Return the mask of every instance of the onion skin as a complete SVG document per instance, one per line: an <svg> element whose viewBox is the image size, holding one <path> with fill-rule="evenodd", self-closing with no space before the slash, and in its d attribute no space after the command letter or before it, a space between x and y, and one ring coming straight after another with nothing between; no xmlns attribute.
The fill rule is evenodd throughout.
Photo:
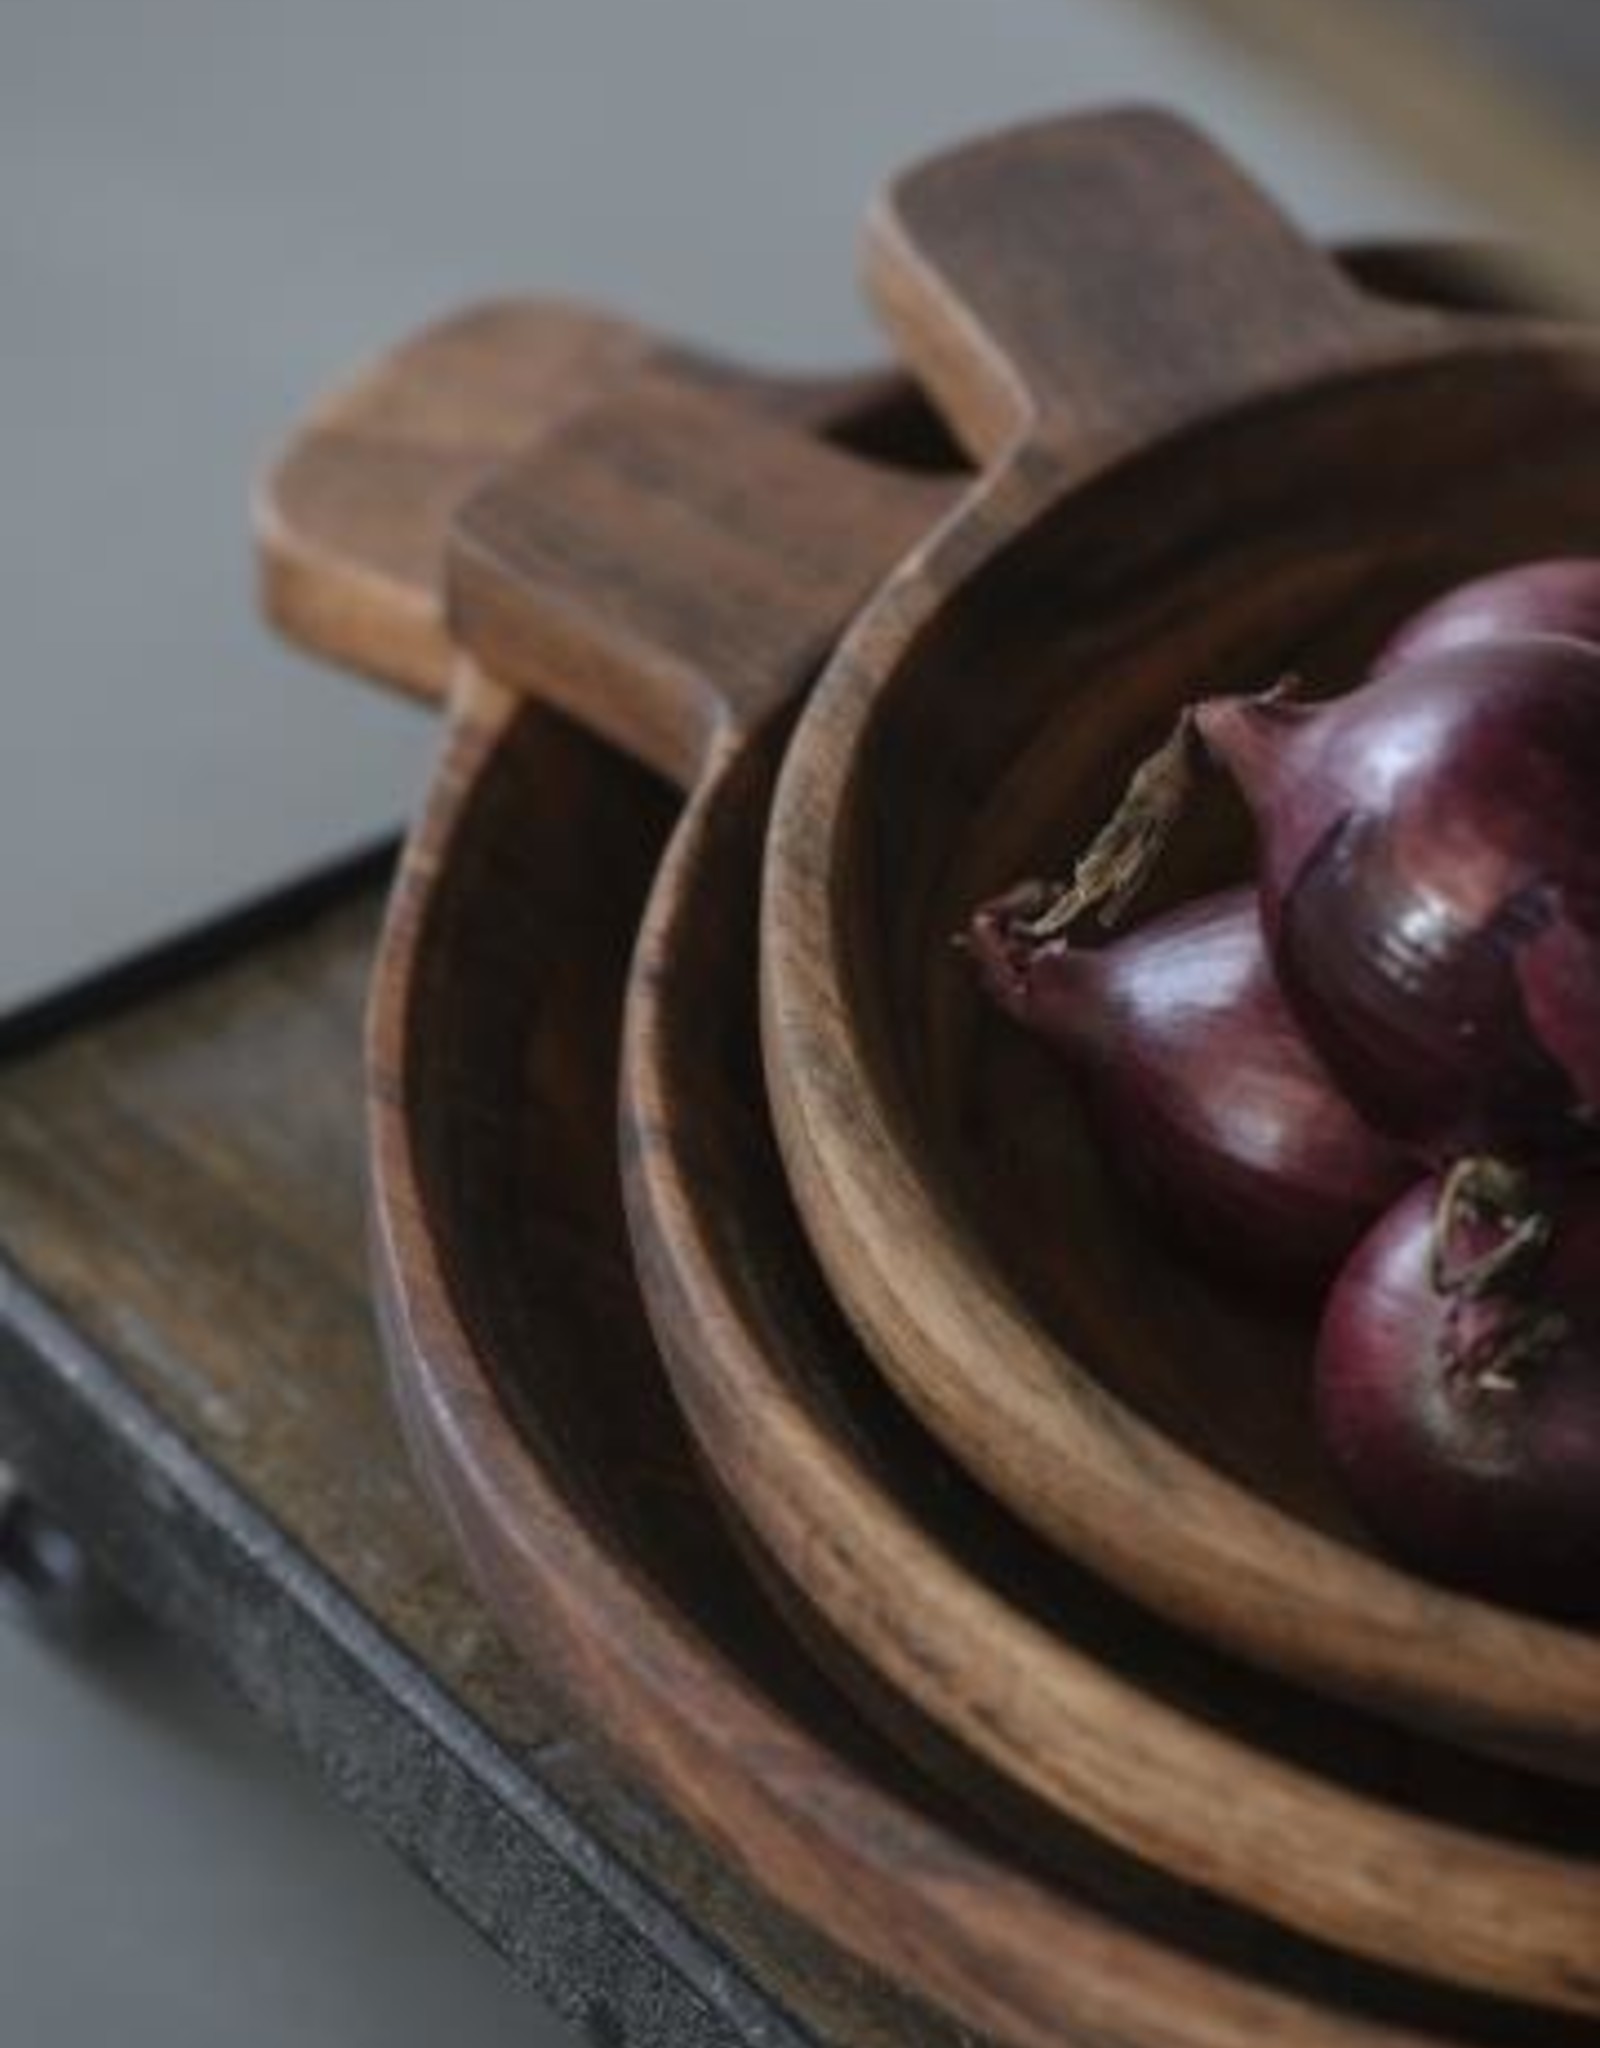
<svg viewBox="0 0 1600 2048"><path fill-rule="evenodd" d="M1595 1139L1600 1104L1600 650L1564 638L1531 636L1455 647L1397 667L1346 697L1320 704L1221 698L1196 707L1193 724L1206 750L1232 770L1256 816L1262 843L1262 915L1280 982L1297 1017L1340 1084L1371 1124L1434 1159L1480 1150L1569 1150Z"/></svg>
<svg viewBox="0 0 1600 2048"><path fill-rule="evenodd" d="M978 911L966 939L987 991L1002 1009L1062 1055L1085 1086L1093 1122L1118 1168L1208 1262L1246 1269L1257 1282L1274 1277L1284 1293L1326 1282L1371 1222L1414 1176L1402 1155L1371 1131L1341 1098L1284 1005L1270 970L1252 890L1239 889L1186 906L1100 948L1083 948L1058 935L1034 941L1025 926L1041 892L1025 887Z"/></svg>
<svg viewBox="0 0 1600 2048"><path fill-rule="evenodd" d="M1490 639L1550 633L1600 646L1600 557L1568 557L1528 563L1487 575L1456 587L1410 617L1383 646L1370 668L1372 677L1409 662Z"/></svg>
<svg viewBox="0 0 1600 2048"><path fill-rule="evenodd" d="M1543 1193L1554 1234L1525 1295L1514 1292L1455 1302L1435 1284L1432 1255L1441 1182L1429 1179L1405 1196L1361 1243L1330 1294L1316 1349L1316 1411L1321 1437L1363 1519L1396 1554L1431 1576L1505 1602L1573 1618L1600 1615L1600 1181L1591 1175ZM1560 1317L1553 1339L1501 1373L1493 1364L1530 1317Z"/></svg>

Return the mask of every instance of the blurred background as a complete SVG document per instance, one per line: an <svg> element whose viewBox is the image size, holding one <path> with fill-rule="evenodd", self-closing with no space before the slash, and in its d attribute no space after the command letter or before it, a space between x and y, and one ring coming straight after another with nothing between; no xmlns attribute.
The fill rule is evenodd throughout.
<svg viewBox="0 0 1600 2048"><path fill-rule="evenodd" d="M1319 232L1363 236L1531 226L1591 286L1597 273L1589 167L1600 45L1594 0L1350 0L1326 9L1246 0L277 0L0 0L0 603L10 668L0 774L0 1013L16 1012L91 971L389 831L418 795L434 739L427 718L295 660L253 618L246 503L251 473L309 399L410 328L472 297L532 288L583 297L743 355L806 367L863 359L875 344L852 287L852 246L864 199L906 157L988 123L1105 99L1164 100L1209 125ZM56 2040L406 2048L438 2038L532 2044L569 2038L280 1752L161 1646L136 1635L85 1662L0 1630L0 1979L8 2044Z"/></svg>

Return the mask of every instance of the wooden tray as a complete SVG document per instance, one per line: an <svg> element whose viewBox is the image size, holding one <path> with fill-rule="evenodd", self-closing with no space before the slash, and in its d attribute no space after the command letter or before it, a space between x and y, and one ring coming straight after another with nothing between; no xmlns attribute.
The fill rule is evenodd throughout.
<svg viewBox="0 0 1600 2048"><path fill-rule="evenodd" d="M591 808L581 767L541 720L480 683L458 699L456 736L393 921L392 964L374 1010L379 1215L398 1372L424 1456L494 1600L524 1642L561 1658L626 1753L769 1887L845 1941L975 2020L1020 2040L1060 2039L1064 2013L1103 2040L1235 2039L1266 2026L1297 2040L1366 2038L1389 2022L1488 2039L1524 2035L1506 2011L1430 1993L1340 1961L1330 1968L1341 2010L1320 2016L1283 2006L1284 1993L1328 1986L1330 1963L1304 1944L1276 1944L1086 1842L1075 1849L1072 1884L1048 1886L937 1818L930 1833L891 1799L763 1720L728 1723L727 1672L714 1665L700 1686L676 1636L682 1620L590 1556L617 1501L648 1498L654 1451L667 1445L658 1407L641 1388L602 1390L592 1349L621 1312L614 1285L585 1300L584 1228L616 1203L603 1112L611 1046L592 995L608 973L619 981L621 942L597 879L628 871L618 847L573 842L575 824L638 830L639 783L614 768L627 796ZM572 1469L573 1398L604 1439L632 1400L645 1409L642 1462L611 1458L608 1482ZM1232 1980L1170 1979L1168 1945L1194 1950L1182 1967L1251 1964L1276 1984L1235 2007ZM1084 1890L1107 1897L1142 1932L1129 1934L1084 1911ZM382 436L382 379L365 391L363 441ZM393 533L381 520L360 538L382 556ZM304 483L317 467L294 459L278 484ZM1539 2039L1561 2038L1560 2022L1543 2019ZM284 538L281 498L267 529Z"/></svg>
<svg viewBox="0 0 1600 2048"><path fill-rule="evenodd" d="M1372 1551L1336 1498L1309 1429L1307 1333L1251 1315L1163 1255L1106 1181L1055 1067L980 1007L947 942L976 902L1023 874L1057 871L1183 700L1297 669L1337 686L1410 603L1489 562L1600 545L1600 355L1580 329L1453 319L1364 299L1198 136L1159 114L1126 114L1040 124L930 162L900 180L876 218L870 267L890 323L973 450L999 466L865 618L806 710L780 785L768 848L763 937L767 1066L790 1178L834 1290L900 1394L982 1482L1047 1538L1173 1620L1266 1667L1454 1739L1581 1779L1600 1777L1600 1639L1426 1584ZM1218 872L1195 861L1170 878L1197 888Z"/></svg>

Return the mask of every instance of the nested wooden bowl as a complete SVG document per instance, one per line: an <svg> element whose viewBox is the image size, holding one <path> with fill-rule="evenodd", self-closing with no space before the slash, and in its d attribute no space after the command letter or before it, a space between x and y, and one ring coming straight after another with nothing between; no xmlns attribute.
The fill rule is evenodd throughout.
<svg viewBox="0 0 1600 2048"><path fill-rule="evenodd" d="M1587 2023L1445 1992L1264 1929L1084 1837L1032 1853L1016 1848L869 1737L777 1623L712 1506L656 1356L628 1261L612 1112L629 947L673 812L661 787L550 715L480 683L457 699L452 743L406 859L374 988L370 1039L376 1274L395 1389L419 1465L501 1624L627 1768L780 1905L955 2023L950 2041L982 2038L1046 2048L1577 2048Z"/></svg>
<svg viewBox="0 0 1600 2048"><path fill-rule="evenodd" d="M1567 2040L1569 2024L1435 1991L1260 1929L1079 1834L1019 1858L953 1817L842 1723L763 1624L738 1572L712 1542L669 1415L642 1364L637 1310L618 1262L617 1161L606 1140L623 954L665 808L645 783L481 683L457 696L452 743L398 897L373 1009L376 1231L396 1381L423 1461L497 1608L537 1658L560 1665L585 1707L638 1768L783 1900L969 2021L1016 2040L1227 2041ZM342 644L394 598L380 645L401 650L414 684L438 685L437 603L415 587L417 523L335 477L341 452L365 469L393 442L420 461L415 419L381 379L283 473L269 533L299 566L273 586L279 616L310 638ZM845 395L772 387L763 403L844 429ZM721 788L718 815L753 796L759 828L764 746ZM290 536L327 552L354 513L356 562L319 568ZM754 880L747 852L732 842L734 909ZM856 406L853 434L871 440L883 429ZM1529 1859L1508 1840L1507 1870Z"/></svg>
<svg viewBox="0 0 1600 2048"><path fill-rule="evenodd" d="M1336 1497L1309 1428L1309 1334L1169 1255L1105 1170L1058 1069L981 1006L948 941L977 901L1022 875L1057 872L1104 817L1130 766L1198 692L1259 686L1290 665L1328 689L1351 683L1378 637L1420 599L1489 564L1600 547L1600 352L1577 330L1462 320L1364 303L1192 134L1156 115L1045 124L936 161L900 180L876 221L868 269L902 345L973 449L999 466L863 618L810 701L786 761L768 845L762 934L767 1071L791 1182L834 1290L895 1388L964 1465L1042 1535L1166 1616L1248 1659L1434 1732L1576 1778L1600 1776L1600 1639L1423 1582L1373 1550ZM1238 821L1181 851L1163 877L1168 895L1198 891L1245 859Z"/></svg>

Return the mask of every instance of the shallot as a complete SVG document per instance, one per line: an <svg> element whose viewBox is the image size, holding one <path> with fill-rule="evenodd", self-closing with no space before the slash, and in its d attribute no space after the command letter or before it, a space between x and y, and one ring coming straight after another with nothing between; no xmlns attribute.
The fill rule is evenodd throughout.
<svg viewBox="0 0 1600 2048"><path fill-rule="evenodd" d="M1194 708L1193 729L1206 753L1231 769L1255 815L1261 839L1262 916L1285 995L1338 1081L1373 1125L1437 1158L1473 1149L1570 1148L1595 1134L1600 1099L1600 649L1558 637L1527 637L1468 644L1404 663L1346 697L1305 704L1282 695L1213 699Z"/></svg>
<svg viewBox="0 0 1600 2048"><path fill-rule="evenodd" d="M1570 1616L1600 1614L1600 1176L1542 1177L1478 1156L1413 1189L1362 1242L1331 1291L1316 1358L1316 1405L1322 1437L1363 1519L1402 1557L1433 1576L1515 1604Z"/></svg>
<svg viewBox="0 0 1600 2048"><path fill-rule="evenodd" d="M1100 947L1081 946L1059 932L1035 938L1028 922L1040 892L1025 887L978 911L966 938L987 990L1003 1009L1059 1052L1080 1077L1106 1150L1143 1193L1209 1256L1294 1285L1329 1278L1363 1232L1414 1176L1399 1151L1375 1134L1339 1094L1277 993L1251 891L1241 888L1194 903Z"/></svg>

